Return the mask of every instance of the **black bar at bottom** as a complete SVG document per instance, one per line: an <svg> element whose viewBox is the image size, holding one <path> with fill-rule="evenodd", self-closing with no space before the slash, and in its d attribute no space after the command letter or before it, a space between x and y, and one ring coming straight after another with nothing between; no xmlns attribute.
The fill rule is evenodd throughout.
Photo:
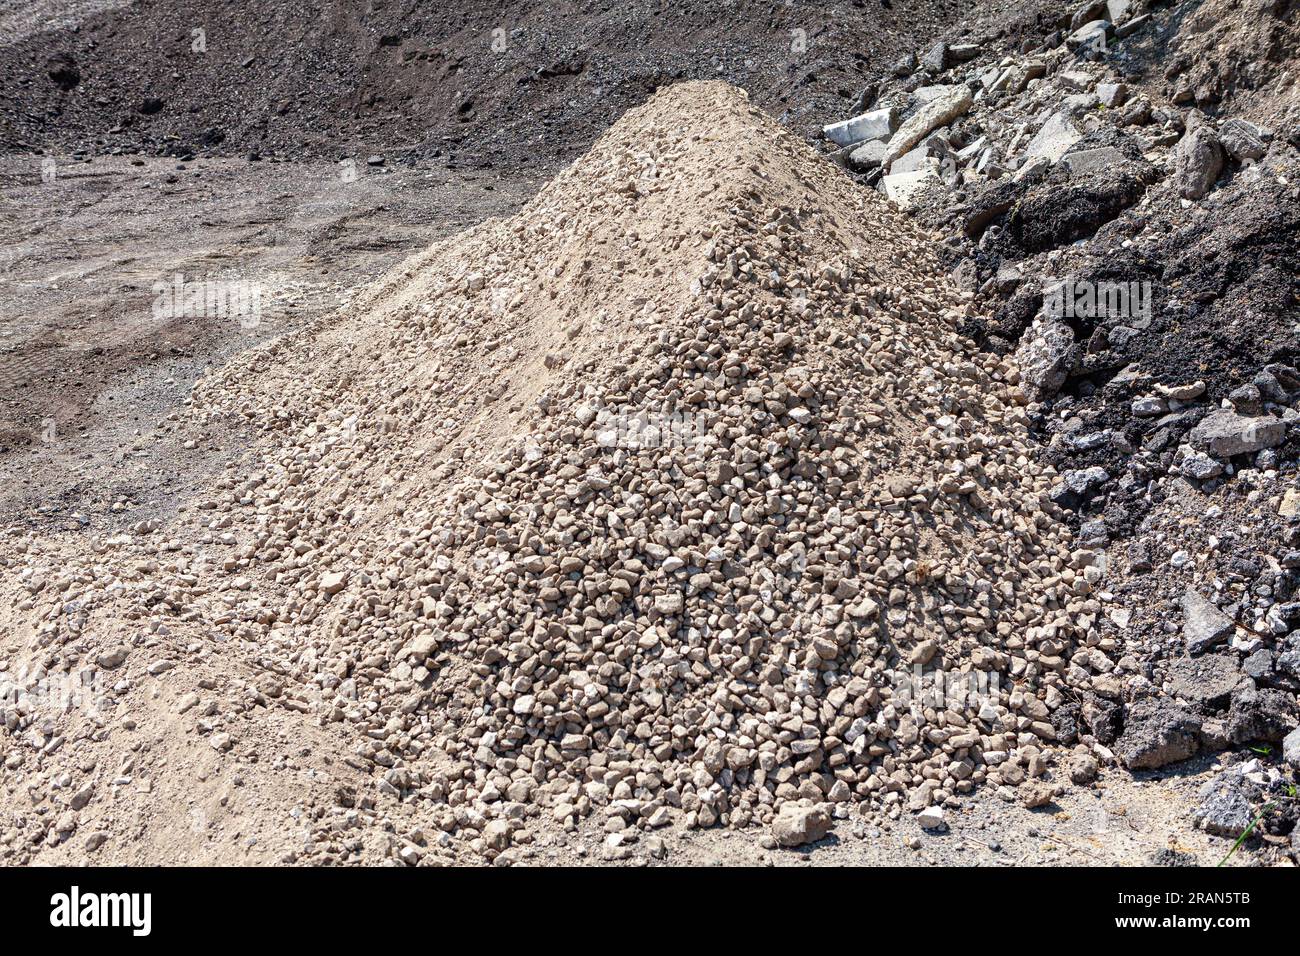
<svg viewBox="0 0 1300 956"><path fill-rule="evenodd" d="M647 869L643 870L425 869L0 869L0 917L11 940L29 934L111 938L129 944L150 941L337 943L352 940L386 944L451 942L448 932L482 934L483 942L497 948L515 933L534 942L558 930L597 934L604 926L615 932L720 918L763 926L768 918L810 920L829 930L875 914L898 926L924 927L925 934L981 935L1013 925L1017 936L1039 929L1085 938L1197 933L1223 941L1257 930L1280 932L1294 926L1295 874L1278 869L887 869Z"/></svg>

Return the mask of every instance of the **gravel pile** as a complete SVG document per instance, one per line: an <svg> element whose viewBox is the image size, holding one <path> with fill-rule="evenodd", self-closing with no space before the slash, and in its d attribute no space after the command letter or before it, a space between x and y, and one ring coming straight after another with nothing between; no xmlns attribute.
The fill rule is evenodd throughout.
<svg viewBox="0 0 1300 956"><path fill-rule="evenodd" d="M1097 630L1103 562L1072 546L1048 493L1056 479L1028 454L1026 403L1009 360L976 352L956 331L966 309L922 232L719 82L670 87L627 115L520 213L431 247L334 320L263 347L195 389L191 441L230 417L252 430L248 461L201 496L180 524L97 542L95 555L25 555L10 565L29 593L18 628L46 665L80 673L109 666L164 680L213 655L262 669L254 695L285 702L351 741L347 762L368 774L371 800L399 801L432 828L495 858L543 826L600 818L613 856L639 831L666 826L775 824L771 839L788 846L818 837L834 817L927 811L926 827L942 826L943 807L982 783L1037 806L1057 790L1054 712L1083 693L1116 700L1125 675ZM180 718L221 755L241 748L221 714L199 707ZM303 854L347 855L335 809L312 828ZM1077 760L1111 759L1085 732Z"/></svg>

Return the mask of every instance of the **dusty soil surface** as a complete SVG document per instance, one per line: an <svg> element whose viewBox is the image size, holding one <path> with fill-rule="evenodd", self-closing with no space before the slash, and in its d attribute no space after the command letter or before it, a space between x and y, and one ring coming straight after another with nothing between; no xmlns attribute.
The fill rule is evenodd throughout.
<svg viewBox="0 0 1300 956"><path fill-rule="evenodd" d="M858 97L866 70L924 42L970 6L962 0L834 0L824 3L735 0L644 0L620 4L523 0L457 4L402 2L364 7L346 2L240 5L238 16L221 0L137 3L96 14L91 6L75 25L36 33L33 21L14 13L7 19L17 39L0 49L0 72L11 78L0 95L0 144L14 151L60 146L64 151L247 154L335 158L387 152L414 157L445 157L471 167L550 168L577 155L622 112L664 84L683 79L719 78L748 89L760 104L806 134Z"/></svg>
<svg viewBox="0 0 1300 956"><path fill-rule="evenodd" d="M7 157L0 162L0 182L7 198L0 251L11 293L0 299L0 476L0 515L20 526L78 523L118 512L160 508L195 465L181 466L145 435L184 404L193 382L243 350L324 316L348 300L359 288L414 251L490 216L512 212L534 191L537 181L441 168L355 169L356 178L345 177L347 167L326 163L251 163L233 159L175 160L104 157L77 163L62 157ZM171 288L178 273L188 282L246 283L258 293L260 308L256 316L205 314L206 310L156 310L159 283ZM43 162L54 159L53 172L42 179ZM86 481L91 472L109 480Z"/></svg>

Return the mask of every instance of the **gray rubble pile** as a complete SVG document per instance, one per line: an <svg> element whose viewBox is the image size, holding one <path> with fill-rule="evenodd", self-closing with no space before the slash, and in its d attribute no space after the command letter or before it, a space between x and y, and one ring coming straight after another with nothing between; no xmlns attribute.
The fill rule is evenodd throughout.
<svg viewBox="0 0 1300 956"><path fill-rule="evenodd" d="M1066 34L1056 33L1031 52L1000 55L993 40L936 46L919 59L899 64L881 84L870 88L859 115L825 126L823 135L838 148L836 158L904 207L934 213L934 222L979 212L991 197L982 194L988 186L1004 181L1022 184L1022 190L1057 169L1063 182L1115 176L1130 166L1153 178L1166 177L1181 197L1198 200L1210 190L1227 165L1256 162L1265 155L1274 132L1241 119L1209 120L1200 111L1153 105L1145 95L1133 95L1111 56L1155 29L1151 13L1139 13L1139 4L1118 0L1109 4L1086 3L1073 11ZM1003 212L1012 204L1003 198Z"/></svg>
<svg viewBox="0 0 1300 956"><path fill-rule="evenodd" d="M1114 573L1106 588L1115 601L1098 623L1128 674L1115 696L1087 692L1053 713L1059 743L1085 737L1132 770L1154 770L1204 753L1255 747L1272 755L1263 788L1210 787L1199 823L1215 835L1240 835L1242 814L1261 805L1295 769L1300 628L1300 477L1296 463L1300 424L1300 318L1293 284L1300 265L1300 144L1284 111L1276 129L1233 113L1226 88L1207 81L1185 61L1198 29L1178 33L1186 10L1162 4L1115 0L1081 3L1042 13L1043 32L1014 48L991 33L940 44L891 68L858 103L863 114L889 115L891 123L860 127L863 140L833 139L835 160L945 237L954 280L974 296L967 328L990 352L1014 356L1045 456L1059 471L1048 497L1075 520L1077 546L1096 550ZM1285 52L1287 3L1245 12ZM1241 77L1252 69L1234 63L1222 72ZM1275 83L1283 102L1288 79Z"/></svg>

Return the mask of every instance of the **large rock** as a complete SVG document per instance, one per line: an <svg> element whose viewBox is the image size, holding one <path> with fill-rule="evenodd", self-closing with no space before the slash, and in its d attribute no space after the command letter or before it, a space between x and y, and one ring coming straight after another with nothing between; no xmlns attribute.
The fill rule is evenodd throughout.
<svg viewBox="0 0 1300 956"><path fill-rule="evenodd" d="M1251 803L1243 789L1241 774L1235 769L1218 775L1206 783L1199 792L1200 803L1193 812L1193 821L1208 833L1232 839L1239 837L1249 826L1254 816Z"/></svg>
<svg viewBox="0 0 1300 956"><path fill-rule="evenodd" d="M937 197L943 194L943 184L935 167L926 167L921 169L883 176L882 183L886 196L903 208L908 209L931 204L932 196L937 202Z"/></svg>
<svg viewBox="0 0 1300 956"><path fill-rule="evenodd" d="M1288 489L1284 494L1279 504L1279 515L1283 517L1300 517L1300 489Z"/></svg>
<svg viewBox="0 0 1300 956"><path fill-rule="evenodd" d="M1258 688L1251 682L1244 682L1234 690L1230 706L1224 719L1227 738L1230 744L1239 744L1254 741L1281 742L1295 725L1295 697L1288 692L1269 688Z"/></svg>
<svg viewBox="0 0 1300 956"><path fill-rule="evenodd" d="M320 580L320 590L328 595L338 594L347 585L348 577L347 572L339 572L328 572L323 575Z"/></svg>
<svg viewBox="0 0 1300 956"><path fill-rule="evenodd" d="M1300 726L1284 737L1283 746L1283 758L1293 769L1300 770Z"/></svg>
<svg viewBox="0 0 1300 956"><path fill-rule="evenodd" d="M1143 29L1152 22L1152 18L1151 14L1144 14L1129 19L1115 28L1115 34L1117 39L1124 39L1138 32Z"/></svg>
<svg viewBox="0 0 1300 956"><path fill-rule="evenodd" d="M116 646L99 654L95 662L102 668L106 670L112 670L121 666L127 658L128 652L126 648L121 646Z"/></svg>
<svg viewBox="0 0 1300 956"><path fill-rule="evenodd" d="M1054 80L1056 84L1066 89L1076 92L1090 92L1095 84L1095 78L1091 73L1080 70L1066 70L1055 75Z"/></svg>
<svg viewBox="0 0 1300 956"><path fill-rule="evenodd" d="M941 807L935 806L931 806L924 809L918 814L917 819L919 826L923 829L931 831L942 829L945 823L944 817L944 813Z"/></svg>
<svg viewBox="0 0 1300 956"><path fill-rule="evenodd" d="M1224 164L1224 153L1221 143L1212 129L1203 123L1190 128L1174 149L1175 171L1175 183L1181 197L1192 200L1200 199L1210 190L1222 171Z"/></svg>
<svg viewBox="0 0 1300 956"><path fill-rule="evenodd" d="M1238 163L1261 159L1267 151L1261 128L1243 120L1233 119L1223 124L1218 134L1221 143L1229 155Z"/></svg>
<svg viewBox="0 0 1300 956"><path fill-rule="evenodd" d="M1194 590L1190 589L1185 592L1181 602L1184 616L1183 632L1188 654L1198 654L1223 641L1232 633L1234 626L1233 619L1219 609L1211 602Z"/></svg>
<svg viewBox="0 0 1300 956"><path fill-rule="evenodd" d="M1066 154L1061 161L1071 176L1087 175L1108 170L1123 163L1125 158L1121 152L1113 147L1098 147L1092 149L1082 150Z"/></svg>
<svg viewBox="0 0 1300 956"><path fill-rule="evenodd" d="M1207 481L1221 476L1224 470L1223 465L1215 459L1200 452L1193 452L1183 458L1179 467L1179 472L1184 476L1196 481Z"/></svg>
<svg viewBox="0 0 1300 956"><path fill-rule="evenodd" d="M897 159L890 167L890 174L918 171L924 169L940 170L942 159L951 157L951 152L938 136L934 135L924 140L910 151Z"/></svg>
<svg viewBox="0 0 1300 956"><path fill-rule="evenodd" d="M1042 158L1053 164L1058 161L1083 137L1066 112L1059 112L1052 115L1033 138L1025 149L1024 164L1028 165L1034 159Z"/></svg>
<svg viewBox="0 0 1300 956"><path fill-rule="evenodd" d="M1126 101L1128 94L1128 88L1125 84L1116 82L1106 82L1097 84L1096 93L1101 104L1111 109L1119 107Z"/></svg>
<svg viewBox="0 0 1300 956"><path fill-rule="evenodd" d="M1146 698L1133 705L1128 715L1125 730L1116 746L1116 752L1123 764L1130 769L1154 769L1186 759L1196 753L1199 743L1200 720L1192 714L1169 701Z"/></svg>
<svg viewBox="0 0 1300 956"><path fill-rule="evenodd" d="M1106 5L1106 18L1114 24L1120 24L1126 21L1129 17L1133 8L1134 0L1107 0Z"/></svg>
<svg viewBox="0 0 1300 956"><path fill-rule="evenodd" d="M911 149L933 130L946 125L965 113L971 106L973 99L971 91L965 85L948 87L939 93L902 124L889 142L889 149L883 162L888 165Z"/></svg>
<svg viewBox="0 0 1300 956"><path fill-rule="evenodd" d="M1073 331L1063 320L1049 318L1036 323L1022 339L1015 357L1020 370L1022 386L1031 401L1042 401L1054 395L1064 384L1077 358Z"/></svg>
<svg viewBox="0 0 1300 956"><path fill-rule="evenodd" d="M436 654L438 646L437 638L433 635L427 633L414 636L404 649L402 657L413 659L416 663L421 663Z"/></svg>
<svg viewBox="0 0 1300 956"><path fill-rule="evenodd" d="M1061 473L1061 480L1054 485L1049 492L1051 499L1061 507L1070 510L1075 510L1103 487L1110 477L1106 470L1099 466L1091 466L1086 468L1067 470Z"/></svg>
<svg viewBox="0 0 1300 956"><path fill-rule="evenodd" d="M785 847L795 847L822 839L829 831L831 824L831 817L825 806L787 803L777 813L772 826L772 833L778 844Z"/></svg>
<svg viewBox="0 0 1300 956"><path fill-rule="evenodd" d="M854 117L850 119L825 126L823 130L828 139L840 146L847 146L866 141L888 139L898 127L898 110L891 106L887 106Z"/></svg>
<svg viewBox="0 0 1300 956"><path fill-rule="evenodd" d="M1088 0L1090 1L1077 8L1071 16L1069 26L1071 30L1076 30L1085 25L1096 21L1106 19L1108 12L1108 6L1104 0Z"/></svg>
<svg viewBox="0 0 1300 956"><path fill-rule="evenodd" d="M878 140L870 140L856 147L849 153L848 160L849 167L856 171L863 172L879 167L888 148L885 142Z"/></svg>
<svg viewBox="0 0 1300 956"><path fill-rule="evenodd" d="M914 111L935 101L950 95L954 88L953 84L933 84L917 87L911 94L911 109Z"/></svg>
<svg viewBox="0 0 1300 956"><path fill-rule="evenodd" d="M1278 670L1300 680L1300 638L1292 636L1280 650L1276 662Z"/></svg>
<svg viewBox="0 0 1300 956"><path fill-rule="evenodd" d="M1091 53L1097 55L1104 53L1107 48L1107 41L1114 29L1112 24L1103 18L1084 23L1064 38L1067 48L1072 51L1079 51L1083 54Z"/></svg>
<svg viewBox="0 0 1300 956"><path fill-rule="evenodd" d="M1211 706L1227 703L1236 687L1244 680L1248 680L1239 668L1235 653L1214 654L1197 657L1179 657L1170 664L1171 692L1177 697L1195 706Z"/></svg>
<svg viewBox="0 0 1300 956"><path fill-rule="evenodd" d="M954 62L946 43L939 41L920 59L920 68L929 74L938 74L949 68Z"/></svg>
<svg viewBox="0 0 1300 956"><path fill-rule="evenodd" d="M1218 458L1228 458L1241 454L1249 454L1281 444L1286 438L1286 423L1271 415L1253 417L1240 415L1228 409L1217 409L1209 414L1193 428L1189 436L1191 444Z"/></svg>

